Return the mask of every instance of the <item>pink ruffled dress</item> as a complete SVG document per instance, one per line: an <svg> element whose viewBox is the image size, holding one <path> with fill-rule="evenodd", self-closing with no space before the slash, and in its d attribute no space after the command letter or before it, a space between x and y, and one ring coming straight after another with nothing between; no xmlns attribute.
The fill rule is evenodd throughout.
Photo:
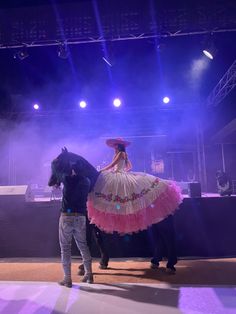
<svg viewBox="0 0 236 314"><path fill-rule="evenodd" d="M151 225L159 222L175 212L182 200L182 196L180 190L173 181L164 180L148 174L140 172L125 172L125 162L122 158L112 171L104 171L99 176L93 190L89 195L88 204L88 215L90 222L98 226L98 228L108 233L117 232L121 234L126 234L136 232L147 229Z"/></svg>

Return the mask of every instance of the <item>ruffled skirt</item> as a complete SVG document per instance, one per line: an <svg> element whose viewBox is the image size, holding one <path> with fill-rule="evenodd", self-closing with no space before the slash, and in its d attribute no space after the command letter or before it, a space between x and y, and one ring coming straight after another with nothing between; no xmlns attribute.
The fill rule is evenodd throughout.
<svg viewBox="0 0 236 314"><path fill-rule="evenodd" d="M106 171L100 174L94 187L93 191L89 194L88 205L88 215L90 222L98 226L98 228L108 233L117 232L121 234L131 233L141 231L146 229L153 224L160 222L168 216L174 213L182 201L182 196L180 190L173 181L164 180L148 174L140 172L128 172L122 171L118 172Z"/></svg>

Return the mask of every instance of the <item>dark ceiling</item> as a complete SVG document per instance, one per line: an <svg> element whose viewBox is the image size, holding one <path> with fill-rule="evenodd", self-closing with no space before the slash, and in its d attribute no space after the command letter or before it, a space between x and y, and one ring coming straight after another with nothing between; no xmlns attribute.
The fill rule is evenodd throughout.
<svg viewBox="0 0 236 314"><path fill-rule="evenodd" d="M57 4L74 3L92 2L95 0L10 0L12 1L5 0L1 0L0 4L0 8L15 8L31 6L49 5L53 4ZM221 0L210 0L206 1L202 0L169 0L163 1L157 0L153 0L153 2L158 3L158 5L167 7L174 7L174 8L182 6L183 7L190 7L197 4L198 5L202 5L210 7L215 5L218 4L222 4L226 5L229 3L234 3L234 1L230 0L225 1ZM104 3L104 0L98 0L95 2L99 3L103 1ZM116 2L116 0L108 0L106 1L112 2ZM140 0L136 0L137 4Z"/></svg>
<svg viewBox="0 0 236 314"><path fill-rule="evenodd" d="M47 47L32 47L28 49L29 56L23 60L13 57L18 49L0 49L0 78L1 82L0 93L1 114L11 111L24 112L28 110L33 102L38 101L46 111L65 110L73 110L80 98L87 99L90 106L89 110L100 111L110 109L112 97L121 96L125 109L134 111L138 108L144 111L147 106L156 106L163 110L161 99L165 95L170 95L172 102L171 106L187 110L191 107L204 109L206 98L236 58L236 32L215 33L213 37L217 52L215 59L211 61L204 59L202 52L207 37L203 34L199 35L161 38L146 38L148 39L98 43L81 44L69 46L69 57L63 60L57 56L57 46ZM235 117L234 102L234 93L232 92L225 100L226 108L222 102L214 112L210 111L211 119L218 129ZM1 1L0 8L6 9L49 4L59 5L68 1L37 1ZM102 60L105 46L112 61L112 67L110 67ZM180 1L177 6L189 7L192 1ZM164 5L172 8L176 7L176 1L167 1ZM195 5L204 5L210 8L211 2L204 2L194 1ZM215 6L223 1L214 1ZM231 3L231 1L224 1L224 5ZM79 2L92 2L84 0ZM206 110L205 115L210 114Z"/></svg>

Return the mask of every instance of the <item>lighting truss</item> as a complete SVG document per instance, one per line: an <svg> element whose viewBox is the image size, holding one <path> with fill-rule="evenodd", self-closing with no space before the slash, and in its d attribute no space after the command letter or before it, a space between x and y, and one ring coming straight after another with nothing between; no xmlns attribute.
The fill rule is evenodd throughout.
<svg viewBox="0 0 236 314"><path fill-rule="evenodd" d="M236 85L236 59L233 63L218 83L207 98L207 107L213 107L219 105L222 100L227 96Z"/></svg>
<svg viewBox="0 0 236 314"><path fill-rule="evenodd" d="M192 35L209 33L224 32L232 32L236 31L236 20L235 15L236 3L220 5L216 4L210 6L194 6L182 9L174 9L158 7L157 1L153 1L154 5L150 8L150 2L145 0L140 0L112 1L102 0L98 2L99 18L99 22L96 18L95 10L91 2L84 2L67 4L63 4L56 6L46 6L22 8L18 9L0 10L0 49L11 48L16 48L24 46L46 46L57 45L61 42L65 42L67 45L89 43L93 43L105 41L136 40L148 38Z"/></svg>

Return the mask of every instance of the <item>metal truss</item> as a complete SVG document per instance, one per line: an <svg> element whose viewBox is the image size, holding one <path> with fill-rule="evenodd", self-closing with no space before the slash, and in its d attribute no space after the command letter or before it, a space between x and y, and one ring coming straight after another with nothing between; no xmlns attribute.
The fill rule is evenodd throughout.
<svg viewBox="0 0 236 314"><path fill-rule="evenodd" d="M218 83L210 94L207 99L207 107L213 107L218 105L231 91L236 85L236 59L231 66Z"/></svg>
<svg viewBox="0 0 236 314"><path fill-rule="evenodd" d="M149 38L193 35L210 33L227 32L236 32L236 3L231 4L204 6L194 7L194 6L182 9L174 9L159 7L157 1L153 1L153 6L150 7L150 2L145 0L138 0L114 1L101 0L97 9L99 13L96 15L92 3L86 2L63 4L56 6L31 7L18 9L0 10L0 49L15 48L26 46L31 47L57 45L63 42L69 45L76 44L93 43L107 41L136 40Z"/></svg>
<svg viewBox="0 0 236 314"><path fill-rule="evenodd" d="M0 45L0 50L4 49L28 47L32 47L53 46L57 46L61 44L72 45L84 44L97 43L107 42L108 41L113 42L120 41L148 39L157 38L177 37L183 36L200 35L209 34L209 31L182 32L181 29L175 33L165 33L157 35L151 34L144 34L146 33L135 35L136 34L131 34L124 36L113 37L109 38L102 37L92 38L94 37L77 39L51 40L47 41L41 40L36 40L31 42L29 41L25 41L21 43L5 44ZM211 34L215 33L230 32L236 32L236 28L234 29L224 29L212 31Z"/></svg>

